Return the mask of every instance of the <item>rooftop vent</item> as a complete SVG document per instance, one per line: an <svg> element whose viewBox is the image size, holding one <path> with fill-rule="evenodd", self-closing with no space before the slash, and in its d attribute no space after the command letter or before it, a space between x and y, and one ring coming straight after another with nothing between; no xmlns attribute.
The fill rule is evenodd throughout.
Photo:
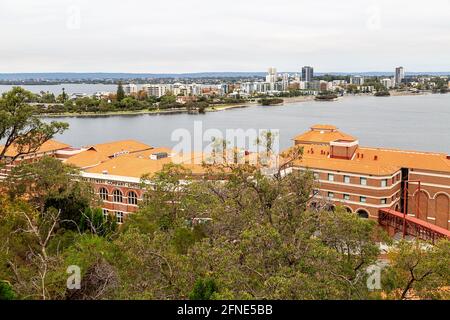
<svg viewBox="0 0 450 320"><path fill-rule="evenodd" d="M152 160L157 160L161 159L166 158L168 157L168 153L166 152L160 152L152 154L150 156L151 161Z"/></svg>

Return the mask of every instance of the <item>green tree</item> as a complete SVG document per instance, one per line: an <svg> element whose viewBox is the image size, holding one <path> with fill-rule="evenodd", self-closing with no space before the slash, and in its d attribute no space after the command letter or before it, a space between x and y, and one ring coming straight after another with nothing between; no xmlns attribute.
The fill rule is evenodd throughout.
<svg viewBox="0 0 450 320"><path fill-rule="evenodd" d="M447 240L442 240L434 246L418 241L412 242L402 241L397 244L389 254L389 260L390 262L383 272L383 287L387 293L389 298L400 299L420 298L423 299L449 299L450 295L448 288L450 281L450 242Z"/></svg>
<svg viewBox="0 0 450 320"><path fill-rule="evenodd" d="M14 300L15 298L15 294L11 286L8 282L0 280L0 300Z"/></svg>
<svg viewBox="0 0 450 320"><path fill-rule="evenodd" d="M110 217L105 217L105 216L100 208L90 209L92 208L86 208L83 213L80 220L80 231L92 233L102 237L106 237L108 238L114 235L117 229L117 225L116 220Z"/></svg>
<svg viewBox="0 0 450 320"><path fill-rule="evenodd" d="M125 94L122 83L123 82L119 82L118 85L117 89L116 96L117 101L121 101L125 98Z"/></svg>
<svg viewBox="0 0 450 320"><path fill-rule="evenodd" d="M87 183L74 179L79 173L78 169L72 166L68 166L57 159L50 157L44 157L37 162L31 163L22 163L12 169L6 180L7 191L12 198L16 198L25 197L42 213L51 208L59 210L63 226L73 230L79 222L83 212L90 204L93 198L92 189Z"/></svg>
<svg viewBox="0 0 450 320"><path fill-rule="evenodd" d="M189 296L190 301L191 300L210 300L212 299L214 294L218 291L218 286L215 281L214 279L208 278L205 279L201 278L196 281L193 289Z"/></svg>
<svg viewBox="0 0 450 320"><path fill-rule="evenodd" d="M64 132L68 127L67 123L53 121L50 123L46 123L40 120L36 115L38 112L37 108L28 104L32 97L32 93L20 87L15 87L11 90L3 94L0 100L0 141L4 140L4 145L0 147L0 163L5 161L5 154L10 148L14 147L15 151L14 159L23 155L35 152L41 145L52 138L57 134Z"/></svg>

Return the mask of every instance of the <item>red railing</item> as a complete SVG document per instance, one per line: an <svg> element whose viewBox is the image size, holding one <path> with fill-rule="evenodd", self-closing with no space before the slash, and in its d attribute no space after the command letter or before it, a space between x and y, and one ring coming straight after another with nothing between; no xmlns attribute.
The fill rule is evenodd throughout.
<svg viewBox="0 0 450 320"><path fill-rule="evenodd" d="M423 240L432 242L433 244L440 239L450 239L450 231L427 222L391 209L380 209L378 217L379 224L382 226L393 228L394 232L402 232L403 234L412 236Z"/></svg>

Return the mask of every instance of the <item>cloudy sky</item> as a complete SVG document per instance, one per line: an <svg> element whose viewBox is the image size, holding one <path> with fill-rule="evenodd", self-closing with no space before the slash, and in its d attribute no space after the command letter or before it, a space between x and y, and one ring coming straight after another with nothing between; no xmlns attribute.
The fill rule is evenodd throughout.
<svg viewBox="0 0 450 320"><path fill-rule="evenodd" d="M450 71L450 0L341 0L177 0L165 1L145 0L0 0L0 72L120 72L165 73L218 71L263 71L272 65L283 71L296 71L303 65L313 65L318 72L343 71L388 71L401 64L409 71Z"/></svg>

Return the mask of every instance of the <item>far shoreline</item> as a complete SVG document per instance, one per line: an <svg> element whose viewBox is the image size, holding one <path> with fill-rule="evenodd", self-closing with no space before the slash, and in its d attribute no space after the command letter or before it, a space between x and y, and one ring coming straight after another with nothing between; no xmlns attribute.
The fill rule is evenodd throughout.
<svg viewBox="0 0 450 320"><path fill-rule="evenodd" d="M182 114L187 114L188 110L185 108L178 108L180 109L158 110L147 110L125 111L116 111L101 113L96 112L76 113L53 113L47 114L43 113L38 115L39 117L44 118L86 117L96 117L138 115L159 115ZM264 106L254 100L254 102L250 101L243 104L221 105L214 105L207 108L204 112L216 112L234 109L238 109L252 107L272 107L312 101L315 101L315 96L311 95L306 96L290 97L282 97L283 103L271 106ZM391 92L391 95L383 98L406 96L418 96L431 95L431 92L419 92L417 93L400 91ZM340 96L332 101L322 101L325 102L333 102L338 101L343 98L366 97L374 97L373 94L364 93L360 94L356 94ZM316 102L322 102L321 100Z"/></svg>

